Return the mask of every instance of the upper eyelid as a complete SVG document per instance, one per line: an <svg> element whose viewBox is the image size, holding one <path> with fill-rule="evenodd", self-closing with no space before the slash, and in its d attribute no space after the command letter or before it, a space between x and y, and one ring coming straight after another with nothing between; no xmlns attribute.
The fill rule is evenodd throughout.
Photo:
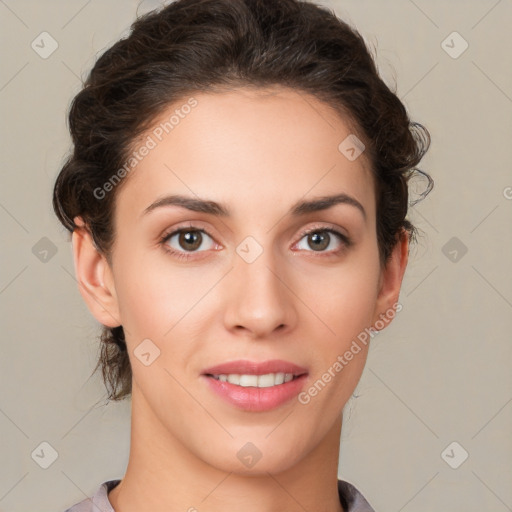
<svg viewBox="0 0 512 512"><path fill-rule="evenodd" d="M302 236L312 232L319 231L329 231L334 232L338 234L343 237L349 238L348 234L343 232L345 230L330 223L327 223L327 225L314 225L310 227L304 229L299 232L300 236Z"/></svg>
<svg viewBox="0 0 512 512"><path fill-rule="evenodd" d="M209 228L204 227L201 223L196 221L193 225L192 222L185 225L180 225L164 230L160 238L169 237L177 233L188 230L193 231L199 231L204 232L213 238L213 234L212 236Z"/></svg>

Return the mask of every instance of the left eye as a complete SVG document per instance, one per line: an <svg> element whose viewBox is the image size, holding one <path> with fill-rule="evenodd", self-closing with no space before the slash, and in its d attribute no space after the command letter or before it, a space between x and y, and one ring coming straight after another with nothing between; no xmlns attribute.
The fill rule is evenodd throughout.
<svg viewBox="0 0 512 512"><path fill-rule="evenodd" d="M324 229L320 230L315 230L305 234L301 240L297 245L298 248L308 250L308 248L300 245L304 239L305 243L315 252L327 252L338 249L342 246L345 239L345 237L336 231L329 229ZM336 237L338 240L338 246L336 246Z"/></svg>
<svg viewBox="0 0 512 512"><path fill-rule="evenodd" d="M170 234L166 238L166 243L171 246L171 248L179 252L201 252L197 250L205 244L206 238L210 240L210 246L203 247L203 250L212 249L215 245L212 238L203 230L191 229L180 230ZM173 242L177 242L178 247L174 246Z"/></svg>

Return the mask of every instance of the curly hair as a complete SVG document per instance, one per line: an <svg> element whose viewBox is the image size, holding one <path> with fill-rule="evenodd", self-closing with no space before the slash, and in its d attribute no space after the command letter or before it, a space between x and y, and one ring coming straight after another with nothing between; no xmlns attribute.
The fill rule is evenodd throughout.
<svg viewBox="0 0 512 512"><path fill-rule="evenodd" d="M266 88L276 85L307 93L321 100L354 124L372 166L377 202L377 238L381 265L387 261L396 243L404 236L415 239L416 229L406 218L409 204L408 181L417 171L429 180L422 197L429 193L434 183L429 175L415 168L430 145L430 132L420 124L411 122L403 104L380 77L373 59L361 35L327 8L302 0L178 0L140 17L132 25L128 36L118 41L101 55L90 72L81 90L73 99L69 112L69 125L73 148L55 182L53 200L54 211L67 230L74 232L76 215L82 218L98 249L109 261L114 237L113 212L117 189L99 198L94 191L103 186L126 161L136 139L147 130L162 111L193 92L217 92L244 87ZM122 326L111 328L104 326L100 346L101 352L94 372L101 366L104 382L111 400L119 400L131 394L132 373Z"/></svg>

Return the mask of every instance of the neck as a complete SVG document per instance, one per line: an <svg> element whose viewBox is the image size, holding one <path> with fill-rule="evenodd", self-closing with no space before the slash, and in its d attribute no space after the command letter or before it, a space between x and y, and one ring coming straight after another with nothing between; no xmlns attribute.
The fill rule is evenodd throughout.
<svg viewBox="0 0 512 512"><path fill-rule="evenodd" d="M134 386L132 390L132 415L130 457L124 478L108 495L109 500L116 512L166 511L213 512L233 512L241 510L248 512L302 512L307 509L322 512L343 512L339 499L337 487L337 469L342 419L341 415L328 433L317 446L290 468L279 472L262 472L248 475L233 471L229 472L223 471L201 460L168 431L151 412L138 388Z"/></svg>

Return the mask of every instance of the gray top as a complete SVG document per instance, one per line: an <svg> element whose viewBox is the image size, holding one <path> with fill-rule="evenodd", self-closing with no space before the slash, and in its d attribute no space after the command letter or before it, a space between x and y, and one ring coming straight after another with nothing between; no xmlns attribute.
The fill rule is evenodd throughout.
<svg viewBox="0 0 512 512"><path fill-rule="evenodd" d="M108 499L108 492L114 488L121 480L112 480L102 483L92 498L87 498L68 509L64 512L115 512ZM341 503L345 512L376 512L368 503L361 493L351 484L342 480L338 480L338 489Z"/></svg>

